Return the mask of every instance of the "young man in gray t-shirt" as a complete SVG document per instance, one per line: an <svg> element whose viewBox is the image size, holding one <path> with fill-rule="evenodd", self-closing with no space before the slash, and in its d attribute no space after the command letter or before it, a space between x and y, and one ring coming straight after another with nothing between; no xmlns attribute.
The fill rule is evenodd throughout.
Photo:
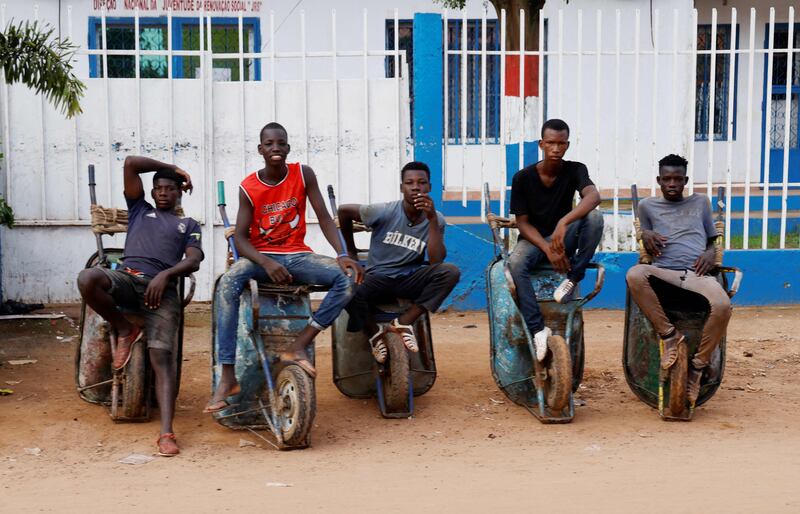
<svg viewBox="0 0 800 514"><path fill-rule="evenodd" d="M709 317L704 327L700 344L691 362L687 386L689 402L693 404L698 397L703 370L709 365L711 355L725 334L731 314L731 304L728 295L715 278L708 274L714 267L715 241L717 234L714 226L708 197L696 194L684 197L683 192L687 179L685 158L672 154L659 160L659 175L657 179L664 198L647 198L639 204L638 212L641 230L642 243L654 264L638 264L629 270L626 277L631 296L652 324L664 343L661 368L666 370L676 363L679 345L685 344L685 338L668 319L650 283L650 278L656 278L673 285L702 295L710 305Z"/></svg>
<svg viewBox="0 0 800 514"><path fill-rule="evenodd" d="M457 267L444 261L446 254L444 242L445 219L436 209L430 195L430 169L423 162L410 162L401 169L401 190L403 200L369 205L350 204L339 206L338 213L340 225L350 256L356 259L357 253L353 237L353 221L360 222L372 230L368 261L363 282L357 288L353 299L347 308L350 318L349 331L366 330L373 355L378 362L385 362L388 351L382 337L387 329L399 333L409 351L419 351L412 325L424 312L435 312L460 279L460 273ZM377 303L394 301L398 298L411 299L412 305L385 327L378 327L369 309Z"/></svg>

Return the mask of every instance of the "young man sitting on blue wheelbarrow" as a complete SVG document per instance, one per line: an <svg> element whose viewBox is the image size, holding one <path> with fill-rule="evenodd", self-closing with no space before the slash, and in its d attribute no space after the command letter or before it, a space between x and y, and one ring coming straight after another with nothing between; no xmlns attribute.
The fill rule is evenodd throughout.
<svg viewBox="0 0 800 514"><path fill-rule="evenodd" d="M220 280L215 300L220 307L216 321L218 346L218 361L222 366L221 381L204 411L211 414L229 407L226 398L241 391L235 373L238 316L242 291L250 279L278 284L298 283L325 286L330 288L318 309L295 340L291 348L280 356L282 363L295 363L313 378L317 374L305 350L318 333L331 325L353 296L353 280L359 284L364 273L361 267L341 246L336 227L324 203L314 171L307 165L285 162L290 150L287 131L282 125L273 122L262 127L258 149L266 165L244 179L240 185L238 214L234 237L236 248L242 258L232 264ZM336 259L314 253L305 243L306 226L305 215L307 199L314 210L323 234L337 253Z"/></svg>
<svg viewBox="0 0 800 514"><path fill-rule="evenodd" d="M703 329L700 345L690 363L687 381L687 401L693 405L698 398L703 371L709 365L712 354L725 334L731 314L730 297L716 279L708 273L715 267L715 241L718 235L712 217L709 199L704 195L694 194L684 197L683 191L687 181L687 160L673 153L660 160L657 180L664 198L648 198L641 201L638 209L642 244L653 260L653 264L638 264L629 270L626 277L631 296L651 323L663 342L664 348L661 360L661 368L667 370L673 366L678 358L679 346L686 343L685 338L668 319L649 280L656 278L674 286L700 294L709 302L710 312Z"/></svg>
<svg viewBox="0 0 800 514"><path fill-rule="evenodd" d="M174 211L182 191L191 191L193 187L188 173L176 166L144 157L128 156L124 164L124 193L128 209L128 227L121 270L113 270L98 266L81 270L77 281L80 292L87 305L103 317L117 333L117 344L112 366L117 370L124 368L130 358L132 347L146 335L150 359L155 375L155 384L161 419L161 431L157 442L159 455L173 456L179 453L172 425L176 395L176 372L173 353L177 338L183 299L178 296L177 279L197 271L203 258L200 227L194 219L178 217ZM146 317L144 331L124 317L118 306L137 310ZM155 172L151 194L156 207L146 201L140 173Z"/></svg>
<svg viewBox="0 0 800 514"><path fill-rule="evenodd" d="M553 333L545 325L531 279L532 269L548 261L556 271L567 276L554 291L554 299L559 303L566 303L574 294L577 284L581 281L601 239L603 230L603 216L595 209L600 203L600 195L590 178L586 166L579 162L563 160L564 155L569 147L569 126L561 119L550 119L542 125L539 147L543 153L542 160L517 172L513 178L510 206L510 212L516 216L519 238L509 258L508 265L516 288L519 308L529 331L533 335L537 361L542 361L547 353L547 340ZM580 202L573 207L573 201L576 191L582 196Z"/></svg>
<svg viewBox="0 0 800 514"><path fill-rule="evenodd" d="M411 162L402 167L400 189L404 199L392 202L366 205L352 204L339 206L338 213L340 226L351 257L358 258L353 236L353 222L361 222L372 231L367 268L363 283L356 288L355 296L347 308L350 319L347 330L353 331L366 330L374 357L378 363L386 362L388 351L383 335L387 330L394 331L401 336L407 349L413 353L419 350L413 323L426 312L434 313L458 282L461 274L455 265L443 262L446 256L444 241L445 219L436 209L429 193L431 188L429 167L423 162ZM370 306L383 302L394 302L399 298L411 300L411 306L389 323L379 328L370 311Z"/></svg>

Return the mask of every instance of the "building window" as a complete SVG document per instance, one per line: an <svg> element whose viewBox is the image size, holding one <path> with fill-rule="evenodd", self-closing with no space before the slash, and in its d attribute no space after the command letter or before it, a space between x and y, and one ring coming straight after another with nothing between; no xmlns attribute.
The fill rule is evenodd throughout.
<svg viewBox="0 0 800 514"><path fill-rule="evenodd" d="M715 75L713 83L714 89L714 101L713 140L718 141L726 141L728 137L728 129L729 115L734 121L733 136L735 140L735 113L728 113L729 95L734 95L734 107L736 103L736 80L731 81L730 75L730 54L726 53L716 53ZM696 81L695 130L695 141L709 141L708 130L710 106L711 68L711 54L697 54ZM731 42L731 25L717 25L716 50L721 51L729 51ZM711 25L699 25L697 33L697 51L707 51L711 49L711 43L712 29ZM733 82L734 88L730 87Z"/></svg>
<svg viewBox="0 0 800 514"><path fill-rule="evenodd" d="M771 120L769 136L771 149L783 149L785 144L787 80L787 52L785 51L788 47L788 24L775 26L774 48L777 50L773 53L773 71L770 98ZM790 97L789 144L790 150L799 148L798 133L799 110L800 86L800 55L797 51L800 46L800 24L796 24L794 31L792 73L791 84L788 93Z"/></svg>
<svg viewBox="0 0 800 514"><path fill-rule="evenodd" d="M467 55L466 109L466 144L480 144L481 106L481 78L482 68L480 55ZM461 144L462 88L461 55L447 55L448 73L443 93L448 95L448 112L446 113L448 125L448 142L452 144ZM486 65L486 106L485 135L488 143L498 143L500 136L500 107L501 103L500 80L500 55L488 55ZM403 20L398 23L400 50L406 51L409 74L409 86L413 79L413 21ZM479 52L482 48L481 20L467 20L467 50ZM448 40L448 50L461 50L463 20L448 20L447 34ZM498 20L487 20L486 35L486 51L496 51L500 49ZM394 20L386 20L386 50L394 50ZM385 59L386 78L395 77L394 58L390 56ZM411 100L411 112L413 118L413 94Z"/></svg>
<svg viewBox="0 0 800 514"><path fill-rule="evenodd" d="M108 50L130 50L130 55L107 55L108 78L135 78L135 23L134 18L106 18L106 42ZM239 53L238 18L211 18L211 53ZM168 47L167 17L139 18L139 44L141 50L155 50L166 51ZM200 50L200 18L177 17L172 19L172 50ZM168 78L167 56L155 56L141 55L140 60L140 77L145 78ZM200 56L173 56L173 78L198 78L200 74ZM260 19L246 17L243 21L243 52L248 53L260 53ZM222 59L213 58L213 76L215 81L239 81L240 77L238 58ZM102 23L99 17L89 17L89 49L102 49ZM260 80L260 59L245 58L244 63L244 80ZM104 77L103 56L92 55L90 59L90 78Z"/></svg>

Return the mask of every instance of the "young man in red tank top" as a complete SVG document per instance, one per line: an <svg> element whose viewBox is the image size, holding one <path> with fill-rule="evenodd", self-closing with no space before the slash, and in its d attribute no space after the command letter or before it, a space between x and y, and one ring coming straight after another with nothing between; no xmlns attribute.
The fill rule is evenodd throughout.
<svg viewBox="0 0 800 514"><path fill-rule="evenodd" d="M353 281L360 283L364 273L359 264L348 256L347 249L341 247L336 227L325 206L314 172L309 166L285 162L290 149L286 128L275 122L266 125L261 131L258 149L265 161L265 167L249 176L240 184L239 207L234 237L236 247L241 257L221 278L215 299L219 307L216 321L218 349L218 361L223 366L220 382L204 412L215 412L228 406L226 398L240 391L234 369L240 296L245 285L253 278L278 284L299 283L321 285L331 287L325 298L289 350L280 356L283 361L294 361L313 377L316 373L305 350L319 332L330 326L354 295ZM304 241L306 230L305 218L306 198L311 203L323 234L337 253L337 259L313 253Z"/></svg>

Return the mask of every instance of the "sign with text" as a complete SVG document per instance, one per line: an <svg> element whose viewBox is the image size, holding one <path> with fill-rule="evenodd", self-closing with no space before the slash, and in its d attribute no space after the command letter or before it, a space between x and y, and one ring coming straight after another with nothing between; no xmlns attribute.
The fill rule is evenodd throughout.
<svg viewBox="0 0 800 514"><path fill-rule="evenodd" d="M260 13L264 1L256 0L93 0L93 7L95 11L107 10L117 12L132 12L137 9L141 12L167 11L171 10L175 12L196 13L201 11L213 13L217 12L232 13L244 12L255 13Z"/></svg>

